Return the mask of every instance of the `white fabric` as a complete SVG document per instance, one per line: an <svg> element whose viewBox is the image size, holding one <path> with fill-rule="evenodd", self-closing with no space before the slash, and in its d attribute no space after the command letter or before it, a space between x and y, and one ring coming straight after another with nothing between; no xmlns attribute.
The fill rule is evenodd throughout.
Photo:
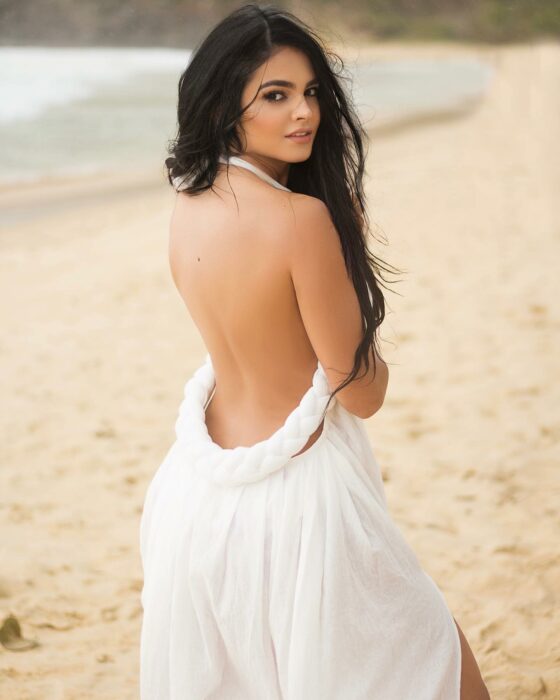
<svg viewBox="0 0 560 700"><path fill-rule="evenodd" d="M291 190L274 179L261 169L256 166L252 163L237 156L230 156L220 155L218 158L219 163L235 165L249 170L258 176L258 177L274 187L286 191L291 192ZM186 176L176 176L172 178L173 185L177 192L180 192L190 186L191 182Z"/></svg>
<svg viewBox="0 0 560 700"><path fill-rule="evenodd" d="M269 438L250 447L223 449L212 441L205 426L205 407L216 384L210 355L187 381L176 425L176 439L147 488L140 526L140 547L144 575L140 665L141 700L459 700L461 663L459 634L441 591L423 568L389 515L380 470L361 419L351 414L335 399L331 401L319 439L308 449L293 458L320 424L328 392L327 379L319 363L311 386L280 429Z"/></svg>
<svg viewBox="0 0 560 700"><path fill-rule="evenodd" d="M251 171L261 179L270 184L278 189L281 189L285 191L292 192L288 188L272 178L272 177L252 163L237 156L219 156L219 163L238 165Z"/></svg>

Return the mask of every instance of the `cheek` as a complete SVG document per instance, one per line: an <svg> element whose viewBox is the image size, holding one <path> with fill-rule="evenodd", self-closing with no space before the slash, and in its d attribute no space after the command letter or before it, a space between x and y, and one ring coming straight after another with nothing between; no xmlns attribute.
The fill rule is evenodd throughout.
<svg viewBox="0 0 560 700"><path fill-rule="evenodd" d="M251 113L250 117L244 126L248 131L261 133L268 132L272 134L277 131L284 133L286 121L286 110L284 110L278 105L262 105L257 108Z"/></svg>

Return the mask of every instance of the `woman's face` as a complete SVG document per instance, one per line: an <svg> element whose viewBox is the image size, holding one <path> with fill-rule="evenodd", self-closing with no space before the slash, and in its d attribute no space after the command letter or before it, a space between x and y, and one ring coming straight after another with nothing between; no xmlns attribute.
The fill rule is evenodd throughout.
<svg viewBox="0 0 560 700"><path fill-rule="evenodd" d="M245 153L261 161L268 160L272 166L283 163L292 163L304 161L310 157L313 144L320 121L320 113L318 95L318 82L310 62L306 55L300 51L291 47L279 47L268 60L254 72L244 88L241 101L243 109L255 98L241 117L242 141L245 145ZM309 140L299 140L287 137L291 133L298 130L311 131Z"/></svg>

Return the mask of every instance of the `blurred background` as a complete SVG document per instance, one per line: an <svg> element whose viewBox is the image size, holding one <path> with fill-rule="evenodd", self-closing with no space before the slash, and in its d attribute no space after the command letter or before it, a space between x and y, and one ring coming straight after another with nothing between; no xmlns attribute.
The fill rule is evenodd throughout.
<svg viewBox="0 0 560 700"><path fill-rule="evenodd" d="M174 110L178 78L196 44L222 15L235 7L235 3L155 2L136 0L105 2L58 0L25 3L2 0L0 8L0 149L3 155L0 166L0 183L32 181L45 176L88 173L119 167L125 160L130 168L154 167L164 157L165 137L172 138L175 125ZM341 6L333 3L295 3L286 6L322 30L333 42L349 40L362 43L395 39L410 42L422 40L513 41L560 33L560 10L544 2L454 2L450 0L383 2L378 0ZM419 112L456 106L477 98L486 88L493 72L490 66L468 56L442 59L416 57L353 60L347 65L352 77L352 93L366 125L374 127Z"/></svg>
<svg viewBox="0 0 560 700"><path fill-rule="evenodd" d="M176 48L195 43L221 18L240 4L229 0L217 0L205 3L188 0L81 0L33 0L23 3L12 0L3 0L1 5L2 43L25 45L37 43L50 46L81 45L167 46ZM330 25L370 40L393 39L449 40L506 42L558 36L560 29L560 9L557 3L547 0L355 0L342 7L339 3L317 0L310 2L276 3L295 12L310 11Z"/></svg>
<svg viewBox="0 0 560 700"><path fill-rule="evenodd" d="M560 0L355 0L347 3L315 2L279 3L315 28L344 61L349 90L370 137L366 181L374 253L404 272L386 294L387 312L380 337L391 376L384 406L366 425L380 463L391 513L426 569L440 587L472 647L494 700L560 699L559 510L560 417L558 410L560 307L557 269L560 261ZM184 383L203 360L205 348L172 282L167 259L167 232L175 194L167 182L163 162L176 127L177 82L197 45L218 20L243 3L160 0L0 0L0 273L3 334L0 344L0 377L4 398L0 435L0 697L21 700L137 698L141 575L137 530L145 491L172 441Z"/></svg>

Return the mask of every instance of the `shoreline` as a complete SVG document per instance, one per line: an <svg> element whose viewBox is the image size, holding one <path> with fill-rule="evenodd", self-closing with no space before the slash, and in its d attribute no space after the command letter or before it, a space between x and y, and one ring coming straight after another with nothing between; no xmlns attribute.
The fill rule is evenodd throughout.
<svg viewBox="0 0 560 700"><path fill-rule="evenodd" d="M8 223L15 223L18 214L9 211L12 206L17 207L19 201L18 192L38 196L40 203L67 193L83 197L84 193L93 189L100 195L105 191L110 193L114 187L123 190L122 175L114 168L102 168L89 172L63 172L58 175L42 175L32 179L5 180L0 182L0 210L8 209ZM399 45L392 42L386 42L373 46L367 44L357 45L331 43L330 46L340 54L345 62L370 62L376 59L382 60L386 59L393 60L405 58L468 57L484 63L484 47L465 44L443 44L435 46L412 43L404 49L399 50ZM451 118L464 113L485 97L483 88L477 96L451 99L441 106L403 110L375 116L362 115L362 123L369 134L379 138L410 128L420 128L428 121ZM157 188L159 182L165 182L164 175L159 179L155 171L161 166L154 162L153 168L148 164L137 169L134 174L135 181L142 185L150 183ZM163 154L161 164L163 170Z"/></svg>
<svg viewBox="0 0 560 700"><path fill-rule="evenodd" d="M167 184L161 159L161 176L156 175L156 170L146 166L125 177L114 169L106 169L88 173L49 175L32 180L17 181L0 183L0 222L4 227L24 225L40 218L56 216L69 207L81 208L90 204L95 205L107 199L132 198L140 192L147 193L161 191ZM408 130L416 130L432 124L468 117L486 98L486 91L476 96L462 98L441 107L409 110L384 116L371 117L362 123L371 140L380 140L394 136ZM369 61L373 58L402 58L407 51L399 55L398 47L390 44L381 46L339 47L344 56L353 60ZM480 59L468 46L430 47L420 46L409 47L410 56L473 56ZM30 197L34 206L30 207Z"/></svg>

